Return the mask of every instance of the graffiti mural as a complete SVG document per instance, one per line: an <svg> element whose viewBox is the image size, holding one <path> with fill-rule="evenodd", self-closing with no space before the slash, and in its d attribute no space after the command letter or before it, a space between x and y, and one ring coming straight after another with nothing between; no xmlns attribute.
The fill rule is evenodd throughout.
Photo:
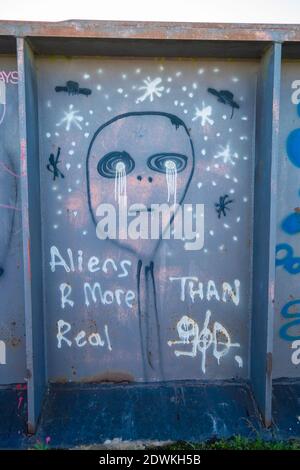
<svg viewBox="0 0 300 470"><path fill-rule="evenodd" d="M25 351L24 328L22 253L22 238L20 192L20 175L19 153L17 85L18 81L18 74L15 69L17 64L13 58L1 59L0 70L0 212L1 220L0 243L0 294L1 298L0 321L0 385L20 382L24 382L25 372Z"/></svg>
<svg viewBox="0 0 300 470"><path fill-rule="evenodd" d="M180 379L247 377L249 364L250 274L243 266L251 266L252 205L254 109L257 66L256 62L230 64L220 61L217 65L209 61L147 59L124 61L120 59L73 59L67 64L63 58L51 64L39 57L39 109L42 168L41 174L46 313L49 380L92 381L104 380L108 377L131 377L133 381L156 381Z"/></svg>
<svg viewBox="0 0 300 470"><path fill-rule="evenodd" d="M300 106L298 98L299 92L299 81L295 80L300 71L296 65L285 63L283 67L282 96L282 108L281 112L285 119L281 121L279 172L279 186L282 190L278 196L278 224L276 254L276 305L274 351L274 377L295 377L300 376L299 364L300 328L299 299L300 295L299 284L300 265L299 246L300 222L300 195L299 191L300 159L299 147L300 139Z"/></svg>

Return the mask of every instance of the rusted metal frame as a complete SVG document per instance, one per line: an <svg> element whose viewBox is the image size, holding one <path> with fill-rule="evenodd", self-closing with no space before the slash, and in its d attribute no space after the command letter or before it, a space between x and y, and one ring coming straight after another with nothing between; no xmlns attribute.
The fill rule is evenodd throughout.
<svg viewBox="0 0 300 470"><path fill-rule="evenodd" d="M24 283L24 304L25 320L28 403L28 433L34 433L41 409L45 386L44 334L43 317L43 300L41 244L41 224L39 178L38 126L36 78L33 54L25 39L17 37L17 56L19 79L18 91L19 97L20 164L22 177L20 183L21 195L23 243Z"/></svg>
<svg viewBox="0 0 300 470"><path fill-rule="evenodd" d="M168 22L138 22L116 21L94 21L71 20L62 22L20 22L4 21L0 22L0 35L6 35L20 37L62 37L87 38L158 39L203 40L248 41L264 41L269 42L300 41L300 30L298 25L240 24L216 23L190 23Z"/></svg>
<svg viewBox="0 0 300 470"><path fill-rule="evenodd" d="M251 356L251 381L256 400L262 414L265 425L270 426L272 422L272 365L273 343L274 302L275 288L275 258L276 236L277 177L279 138L280 77L281 73L281 43L274 43L266 52L262 59L258 83L256 110L256 153L254 203L254 235L253 258L253 289L252 296L253 302L252 315Z"/></svg>

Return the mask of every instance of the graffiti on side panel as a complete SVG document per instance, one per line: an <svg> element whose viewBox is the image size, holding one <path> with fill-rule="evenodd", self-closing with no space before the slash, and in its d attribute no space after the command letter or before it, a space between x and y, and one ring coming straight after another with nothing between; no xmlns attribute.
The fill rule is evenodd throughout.
<svg viewBox="0 0 300 470"><path fill-rule="evenodd" d="M293 211L288 214L281 222L281 228L284 233L290 237L289 242L280 243L276 247L276 266L280 267L290 275L296 275L300 273L300 258L297 254L298 249L298 238L300 231L300 207L294 207ZM281 308L281 316L285 323L279 328L279 337L283 340L291 343L291 348L293 351L291 354L291 363L295 365L300 365L300 312L299 310L300 302L299 298L288 302ZM286 154L291 164L298 169L300 168L300 128L296 128L289 133L286 142ZM300 82L295 80L292 85L293 92L291 96L291 102L296 105L297 114L300 118L299 86ZM293 247L294 240L297 244Z"/></svg>
<svg viewBox="0 0 300 470"><path fill-rule="evenodd" d="M0 125L1 125L4 119L6 111L6 86L4 81L0 81Z"/></svg>
<svg viewBox="0 0 300 470"><path fill-rule="evenodd" d="M295 258L293 249L290 244L285 243L281 243L283 244L278 244L276 247L276 266L281 266L290 274L298 274L300 271L300 257L296 257Z"/></svg>
<svg viewBox="0 0 300 470"><path fill-rule="evenodd" d="M6 346L4 341L0 340L0 365L5 365L6 363Z"/></svg>
<svg viewBox="0 0 300 470"><path fill-rule="evenodd" d="M282 325L279 331L279 335L283 340L291 342L291 348L294 350L291 356L291 360L294 365L300 365L300 303L300 299L296 299L285 304L281 311L281 314L284 319L289 321Z"/></svg>
<svg viewBox="0 0 300 470"><path fill-rule="evenodd" d="M7 305L4 291L7 286L6 282L9 278L11 271L15 267L11 261L13 238L18 231L16 228L16 213L22 211L18 206L18 179L22 176L16 171L14 163L17 158L17 149L18 141L15 124L17 120L17 114L15 108L15 96L16 88L11 94L11 91L18 82L18 72L13 70L9 71L5 70L0 70L0 129L1 133L0 140L0 218L1 222L0 239L0 290L4 300L0 314L1 335L5 332L4 340L0 338L0 365L7 365L8 361L7 355L7 336L6 332L7 328L6 324L7 318ZM10 278L11 289L15 289L15 279ZM14 340L10 342L15 346Z"/></svg>

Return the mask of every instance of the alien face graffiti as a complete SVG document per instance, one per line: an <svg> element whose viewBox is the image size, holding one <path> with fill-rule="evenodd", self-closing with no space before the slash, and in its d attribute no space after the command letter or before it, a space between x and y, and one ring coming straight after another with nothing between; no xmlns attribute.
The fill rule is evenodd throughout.
<svg viewBox="0 0 300 470"><path fill-rule="evenodd" d="M153 216L153 205L167 204L171 206L175 204L182 204L193 174L194 166L194 150L192 141L185 123L175 115L161 112L133 112L117 116L100 127L95 133L89 146L86 165L88 202L93 222L97 225L97 209L102 204L110 204L118 208L125 199L128 208L135 204L142 204L149 217ZM159 241L152 240L150 236L146 239L133 240L128 238L115 240L118 244L137 254L149 256L153 253ZM160 234L172 223L173 218L169 216L161 218Z"/></svg>

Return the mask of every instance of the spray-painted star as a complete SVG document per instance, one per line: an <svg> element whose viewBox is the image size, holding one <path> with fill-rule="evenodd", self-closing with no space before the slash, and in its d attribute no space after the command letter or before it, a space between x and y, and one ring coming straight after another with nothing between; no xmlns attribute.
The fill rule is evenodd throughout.
<svg viewBox="0 0 300 470"><path fill-rule="evenodd" d="M147 79L143 80L145 86L143 86L139 87L139 90L145 90L145 91L144 95L143 95L137 99L137 103L142 102L147 98L149 97L150 101L153 102L154 98L154 96L161 97L162 95L162 91L164 90L164 86L158 86L162 81L162 79L158 77L153 80L151 80L149 76Z"/></svg>
<svg viewBox="0 0 300 470"><path fill-rule="evenodd" d="M235 161L232 159L238 159L239 157L237 153L237 152L232 153L230 147L229 143L224 147L225 146L220 146L220 151L215 155L214 156L215 159L223 159L223 161L226 165L226 163L230 163L233 165L235 165Z"/></svg>
<svg viewBox="0 0 300 470"><path fill-rule="evenodd" d="M212 113L212 107L210 106L205 106L205 104L203 100L202 103L202 107L201 111L198 107L195 107L196 109L194 117L193 116L192 121L194 121L200 118L201 118L201 126L203 126L207 123L211 125L215 124L214 123L214 120L210 118L210 117Z"/></svg>
<svg viewBox="0 0 300 470"><path fill-rule="evenodd" d="M73 105L70 105L68 111L64 111L64 116L59 123L56 124L56 126L60 126L65 123L66 125L65 129L68 131L70 130L72 124L73 124L81 130L82 130L82 128L80 124L83 120L84 119L82 116L78 115L79 111L73 109Z"/></svg>

